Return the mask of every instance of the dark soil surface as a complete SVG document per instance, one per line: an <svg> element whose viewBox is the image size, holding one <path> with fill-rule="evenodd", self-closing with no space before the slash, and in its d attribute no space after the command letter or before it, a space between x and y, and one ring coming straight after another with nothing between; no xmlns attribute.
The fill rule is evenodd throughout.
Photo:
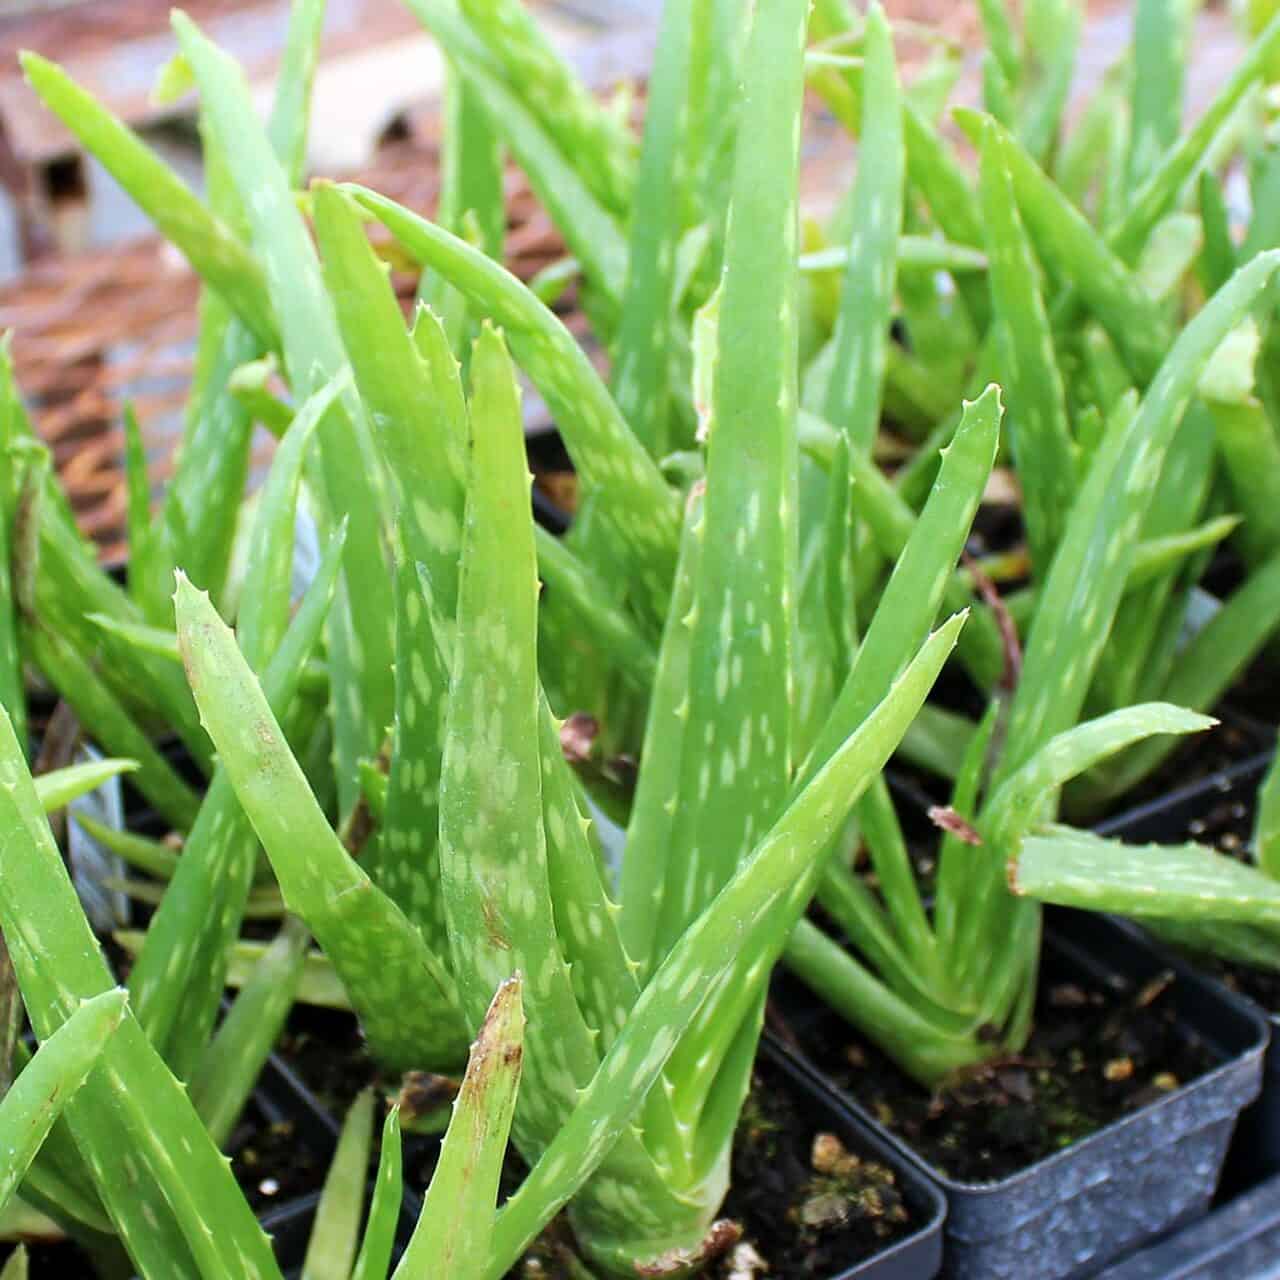
<svg viewBox="0 0 1280 1280"><path fill-rule="evenodd" d="M300 1141L292 1120L273 1123L251 1103L241 1121L233 1132L226 1149L231 1156L232 1170L255 1213L260 1213L274 1205L319 1189L327 1171L327 1164L304 1142Z"/></svg>
<svg viewBox="0 0 1280 1280"><path fill-rule="evenodd" d="M719 1216L742 1230L726 1233L727 1250L699 1274L722 1280L742 1271L775 1280L820 1280L852 1267L919 1227L891 1169L842 1144L826 1127L827 1117L814 1113L813 1100L796 1089L778 1069L762 1061L757 1068L735 1139L730 1190ZM563 1220L557 1220L508 1280L574 1280L565 1256L573 1252L572 1236ZM523 1178L524 1163L513 1153L504 1171L503 1194L510 1194Z"/></svg>
<svg viewBox="0 0 1280 1280"><path fill-rule="evenodd" d="M1050 970L1040 982L1033 1033L1023 1054L967 1072L932 1094L905 1075L883 1054L835 1015L822 1010L812 1021L797 1017L779 1027L816 1066L931 1164L960 1182L989 1182L1003 1179L1057 1152L1208 1070L1217 1062L1212 1050L1177 1026L1169 993L1172 974L1141 989L1064 980Z"/></svg>
<svg viewBox="0 0 1280 1280"><path fill-rule="evenodd" d="M368 1051L356 1020L352 1014L297 1004L290 1015L275 1051L295 1072L325 1110L339 1123L358 1094L367 1086L379 1081L378 1069Z"/></svg>

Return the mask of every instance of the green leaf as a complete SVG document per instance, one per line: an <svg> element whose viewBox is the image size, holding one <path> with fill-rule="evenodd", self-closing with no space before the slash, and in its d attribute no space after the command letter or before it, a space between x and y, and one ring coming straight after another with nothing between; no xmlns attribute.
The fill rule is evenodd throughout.
<svg viewBox="0 0 1280 1280"><path fill-rule="evenodd" d="M1010 882L1014 892L1050 903L1177 922L1228 921L1274 928L1280 925L1280 884L1255 868L1196 844L1135 846L1068 828L1058 828L1049 834L1028 836L1010 867Z"/></svg>
<svg viewBox="0 0 1280 1280"><path fill-rule="evenodd" d="M345 1117L334 1156L326 1176L302 1268L302 1280L348 1280L356 1258L371 1144L375 1090L367 1087L356 1097Z"/></svg>
<svg viewBox="0 0 1280 1280"><path fill-rule="evenodd" d="M358 759L376 754L393 711L393 598L383 539L385 510L383 473L374 452L364 411L354 391L346 392L318 431L330 520L349 519L343 580L329 628L330 667L335 687L335 729L341 809L348 811L356 799ZM331 298L326 291L314 249L291 194L287 178L254 111L248 87L238 66L206 39L189 19L175 10L172 20L180 45L200 83L204 107L248 216L254 245L267 266L267 280L281 324L285 363L295 396L310 396L347 365Z"/></svg>
<svg viewBox="0 0 1280 1280"><path fill-rule="evenodd" d="M67 1106L66 1117L104 1204L142 1274L187 1276L232 1274L280 1279L267 1242L230 1173L184 1093L133 1018L128 1015L104 1049L101 1069L93 1072ZM81 1002L115 986L45 820L7 716L0 716L0 846L0 919L35 1033L47 1039L75 1013ZM174 1177L174 1151L184 1152L183 1177Z"/></svg>
<svg viewBox="0 0 1280 1280"><path fill-rule="evenodd" d="M403 1182L399 1106L389 1110L382 1130L379 1164L375 1178L373 1196L359 1255L350 1280L384 1280L388 1276L402 1204Z"/></svg>
<svg viewBox="0 0 1280 1280"><path fill-rule="evenodd" d="M522 1000L523 981L518 973L499 985L470 1052L467 1068L414 1234L394 1275L402 1280L429 1273L440 1280L469 1280L481 1274L490 1252L499 1184L522 1071L524 1028Z"/></svg>
<svg viewBox="0 0 1280 1280"><path fill-rule="evenodd" d="M1253 843L1255 858L1260 868L1274 878L1280 880L1280 755L1273 762L1259 790L1257 815Z"/></svg>
<svg viewBox="0 0 1280 1280"><path fill-rule="evenodd" d="M1075 458L1068 422L1065 390L1034 262L1017 210L1004 149L994 129L985 130L981 148L981 190L987 229L987 251L991 266L990 281L1002 355L1002 387L1009 400L1009 432L1023 497L1023 511L1036 575L1045 573L1074 496Z"/></svg>
<svg viewBox="0 0 1280 1280"><path fill-rule="evenodd" d="M0 1101L0 1141L7 1155L0 1173L0 1210L7 1206L21 1183L54 1122L100 1060L105 1043L116 1032L126 1008L126 994L117 988L88 999L43 1043Z"/></svg>
<svg viewBox="0 0 1280 1280"><path fill-rule="evenodd" d="M467 295L477 309L503 326L514 355L543 395L563 436L585 491L598 497L598 519L625 557L624 571L641 587L640 600L655 620L664 617L672 581L679 526L679 503L651 458L631 432L579 344L557 318L507 272L461 240L370 190L349 186L345 188L382 223L416 260L437 270Z"/></svg>
<svg viewBox="0 0 1280 1280"><path fill-rule="evenodd" d="M769 967L760 958L773 956L807 904L814 869L827 850L831 830L841 822L870 779L876 776L926 695L953 645L963 617L954 617L933 634L886 696L801 792L705 912L694 921L645 986L621 1036L608 1052L571 1113L520 1189L500 1211L487 1279L498 1280L515 1261L545 1221L578 1190L616 1143L707 996L735 968L763 984ZM638 1257L608 1253L612 1265L634 1265Z"/></svg>
<svg viewBox="0 0 1280 1280"><path fill-rule="evenodd" d="M902 226L905 159L901 102L891 31L879 4L872 4L868 11L864 43L862 139L853 194L852 235L835 332L835 358L825 402L825 417L848 433L852 447L868 452L879 429L882 389L896 279L896 251Z"/></svg>
<svg viewBox="0 0 1280 1280"><path fill-rule="evenodd" d="M113 778L134 771L138 762L124 759L103 759L60 768L38 776L35 780L36 792L43 810L47 814L63 808L77 798L97 789Z"/></svg>
<svg viewBox="0 0 1280 1280"><path fill-rule="evenodd" d="M1000 772L1004 778L1021 766L1043 743L1075 722L1119 604L1140 535L1143 520L1152 501L1167 451L1208 358L1252 303L1280 262L1280 254L1261 256L1239 271L1188 325L1166 357L1137 414L1108 435L1082 485L1048 575L1026 645L1023 676L1013 702Z"/></svg>
<svg viewBox="0 0 1280 1280"><path fill-rule="evenodd" d="M219 751L220 761L273 866L289 909L303 918L338 971L359 1014L372 1051L390 1070L404 1070L453 1064L466 1040L455 1003L452 979L395 902L378 889L344 849L326 819L291 751L267 700L229 632L205 597L180 575L175 600L180 645L202 718Z"/></svg>

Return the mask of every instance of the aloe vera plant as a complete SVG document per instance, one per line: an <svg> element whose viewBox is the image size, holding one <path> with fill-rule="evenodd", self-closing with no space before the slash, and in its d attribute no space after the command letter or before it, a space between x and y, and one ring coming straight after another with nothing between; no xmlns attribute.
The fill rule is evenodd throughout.
<svg viewBox="0 0 1280 1280"><path fill-rule="evenodd" d="M768 973L780 956L924 1083L1024 1042L1035 988L1040 916L1005 884L1010 859L1032 867L1042 840L1087 844L1050 826L1061 790L1121 751L1130 778L1152 767L1156 737L1197 731L1222 684L1263 644L1279 591L1255 472L1270 391L1254 371L1276 259L1261 210L1245 253L1219 234L1203 255L1176 203L1280 41L1273 23L1186 138L1169 135L1177 90L1154 54L1137 59L1129 140L1101 184L1059 129L1078 25L1071 5L1034 5L1023 31L991 0L985 114L960 117L981 153L973 183L937 125L937 90L899 83L891 27L879 8L764 0L753 6L668 0L642 139L581 88L515 0L411 0L452 64L446 202L434 222L360 186L297 186L318 4L298 2L275 117L264 129L237 67L180 13L174 80L198 87L211 179L204 203L53 63L24 59L37 91L154 218L203 279L201 344L180 477L151 529L134 431L131 508L139 555L124 594L97 573L72 528L12 388L2 401L13 469L4 493L15 575L0 603L0 699L15 677L3 619L102 741L185 836L181 856L128 835L105 841L155 882L159 905L145 934L131 936L130 1012L86 1089L101 1108L142 1079L167 1101L136 1204L103 1183L122 1121L78 1101L50 1142L27 1182L40 1201L104 1238L113 1227L146 1274L222 1274L232 1248L272 1271L213 1159L294 997L353 1007L383 1070L459 1070L496 989L523 974L523 1084L466 1085L411 1256L473 1276L501 1276L563 1206L592 1265L609 1273L679 1274L707 1260L759 1034ZM497 141L507 146L562 229L594 328L614 358L608 382L548 306L501 267ZM361 1278L384 1272L396 1143L384 1142L373 1244L357 1257L353 1206L372 1122L367 1098L352 1112L314 1249ZM829 229L800 222L797 189L806 76L861 141L856 178ZM578 474L583 502L562 542L531 523L516 365L549 405ZM881 768L900 746L956 780L933 905L918 883ZM993 604L988 561L957 567L1001 447L1021 482L1027 589ZM1248 555L1251 576L1187 653L1169 638L1197 588L1203 551L1228 536ZM577 774L563 754L561 715L595 712L609 747L639 760L633 787ZM253 416L281 438L235 581L231 543ZM193 1181L230 1215L226 1238L199 1239L195 1195L169 1196L157 1143L193 1142ZM990 706L979 722L924 703L951 650ZM323 565L291 617L289 560L302 501L318 525ZM367 222L424 269L420 304L405 321ZM210 775L202 797L173 774L146 729L170 724ZM507 1124L532 1171L495 1218L492 1183ZM25 996L49 982L21 949L19 888L0 909ZM620 820L627 841L616 871L587 816L594 800ZM1218 509L1211 481L1217 455L1240 493L1239 521ZM847 950L801 917L815 895L851 940ZM237 939L242 918L284 916L269 946ZM877 468L889 422L910 453L892 478ZM1092 773L1078 803L1099 803L1120 775ZM227 979L242 987L234 1012L213 1029ZM469 1158L465 1127L501 1134ZM95 965L73 988L89 996L106 980ZM23 831L49 861L32 805ZM851 865L864 844L879 892ZM263 391L276 369L288 398ZM3 759L21 780L19 743Z"/></svg>

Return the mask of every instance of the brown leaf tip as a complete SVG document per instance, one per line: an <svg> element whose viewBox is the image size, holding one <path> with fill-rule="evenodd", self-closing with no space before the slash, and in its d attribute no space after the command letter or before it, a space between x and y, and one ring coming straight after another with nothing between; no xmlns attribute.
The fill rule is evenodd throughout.
<svg viewBox="0 0 1280 1280"><path fill-rule="evenodd" d="M927 816L934 825L968 845L980 847L983 843L982 837L974 826L954 809L949 806L934 805L928 809Z"/></svg>

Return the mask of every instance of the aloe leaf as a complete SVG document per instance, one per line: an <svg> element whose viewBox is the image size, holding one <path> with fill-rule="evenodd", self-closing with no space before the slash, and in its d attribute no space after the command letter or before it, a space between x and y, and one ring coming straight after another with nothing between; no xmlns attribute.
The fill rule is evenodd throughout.
<svg viewBox="0 0 1280 1280"><path fill-rule="evenodd" d="M348 987L374 1054L390 1069L406 1070L455 1062L464 1038L448 973L395 902L378 889L348 854L329 825L290 749L262 690L227 629L204 596L179 575L176 603L180 642L198 705L235 793L270 858L289 909L306 921Z"/></svg>
<svg viewBox="0 0 1280 1280"><path fill-rule="evenodd" d="M1031 88L1021 113L1018 136L1030 155L1040 164L1044 164L1053 150L1060 128L1071 87L1082 26L1082 11L1074 2L1043 6L1045 30L1033 34L1029 27L1028 35L1041 69L1038 80Z"/></svg>
<svg viewBox="0 0 1280 1280"><path fill-rule="evenodd" d="M995 58L1009 84L1014 87L1021 82L1023 70L1019 39L1015 34L1005 0L979 0L978 6L986 45Z"/></svg>
<svg viewBox="0 0 1280 1280"><path fill-rule="evenodd" d="M461 10L504 72L506 82L515 88L601 203L620 218L632 213L631 189L635 180L635 141L623 121L615 117L593 94L556 51L532 15L516 0L460 0Z"/></svg>
<svg viewBox="0 0 1280 1280"><path fill-rule="evenodd" d="M854 448L869 450L878 432L889 325L896 280L896 250L901 230L905 160L900 94L891 31L878 3L868 10L864 43L862 144L859 149L857 177L853 192L852 237L842 290L842 304L835 331L835 358L825 404L825 417L846 431Z"/></svg>
<svg viewBox="0 0 1280 1280"><path fill-rule="evenodd" d="M1280 939L1271 928L1220 920L1177 920L1167 917L1136 916L1143 927L1161 940L1186 951L1197 952L1231 962L1280 972Z"/></svg>
<svg viewBox="0 0 1280 1280"><path fill-rule="evenodd" d="M1280 756L1272 764L1259 789L1256 822L1253 841L1255 859L1261 869L1274 878L1280 880L1280 800Z"/></svg>
<svg viewBox="0 0 1280 1280"><path fill-rule="evenodd" d="M513 1122L517 1145L533 1159L550 1142L599 1063L596 1038L580 1009L564 954L548 885L552 872L544 823L539 690L535 657L537 589L534 542L514 371L498 334L485 326L472 352L472 457L441 785L441 880L462 1008L474 1025L482 1016L494 989L515 970L533 975L524 995L529 1024L524 1070L529 1083ZM599 1196L587 1198L584 1222L594 1234L626 1237L660 1229L665 1217L682 1222L698 1210L680 1202L674 1189L665 1184L636 1137L629 1137L610 1161ZM600 972L600 1005L625 993L607 990L607 971ZM614 1200L620 1182L635 1192Z"/></svg>
<svg viewBox="0 0 1280 1280"><path fill-rule="evenodd" d="M350 1280L384 1280L390 1273L390 1265L401 1208L403 1190L402 1153L399 1106L389 1110L382 1131L378 1169L375 1176L372 1200L359 1253Z"/></svg>
<svg viewBox="0 0 1280 1280"><path fill-rule="evenodd" d="M257 842L226 773L220 769L213 779L161 905L151 921L146 942L131 971L129 983L137 1018L164 1056L185 1075L202 1050L213 1024L222 991L223 957L239 928L239 919L252 884L258 860ZM341 528L330 544L284 640L267 665L264 680L268 697L282 712L292 704L304 661L317 644L333 598L343 550Z"/></svg>
<svg viewBox="0 0 1280 1280"><path fill-rule="evenodd" d="M1112 712L1064 731L1039 748L1019 769L999 777L977 821L983 842L976 855L954 949L963 979L980 997L989 1000L998 985L993 974L1014 967L1014 947L1008 940L1020 925L1019 905L1005 892L1004 866L1028 831L1053 817L1052 809L1060 788L1083 772L1134 743L1157 734L1182 734L1205 731L1217 721L1166 703L1148 703ZM1003 949L993 943L994 938L1005 942Z"/></svg>
<svg viewBox="0 0 1280 1280"><path fill-rule="evenodd" d="M298 501L306 454L314 432L330 410L341 389L341 381L336 377L307 399L299 409L275 453L258 502L257 513L250 535L247 570L237 624L238 639L252 666L259 669L280 646L290 620L290 593Z"/></svg>
<svg viewBox="0 0 1280 1280"><path fill-rule="evenodd" d="M293 0L285 46L277 79L272 109L267 129L270 140L291 185L296 186L301 181L305 166L313 83L323 29L326 6L325 0Z"/></svg>
<svg viewBox="0 0 1280 1280"><path fill-rule="evenodd" d="M1047 902L1158 919L1166 916L1176 922L1227 921L1276 928L1280 923L1280 884L1257 869L1197 844L1137 846L1066 828L1056 828L1051 834L1027 836L1010 866L1010 883L1014 892Z"/></svg>
<svg viewBox="0 0 1280 1280"><path fill-rule="evenodd" d="M0 1272L0 1280L28 1280L29 1270L29 1255L25 1245L20 1244L9 1256Z"/></svg>
<svg viewBox="0 0 1280 1280"><path fill-rule="evenodd" d="M127 1016L104 1049L102 1062L67 1106L66 1116L110 1215L141 1273L158 1275L235 1274L280 1277L264 1235L186 1097L132 1016ZM7 716L0 716L0 825L5 829L4 857L0 859L0 918L36 1035L47 1039L73 1014L83 1000L111 989L114 985L46 823ZM184 1151L183 1177L174 1177L173 1151Z"/></svg>
<svg viewBox="0 0 1280 1280"><path fill-rule="evenodd" d="M1146 178L1165 152L1177 141L1182 121L1182 98L1188 29L1192 7L1183 0L1141 0L1136 10L1133 40L1134 72L1131 93L1131 135L1125 175L1127 188L1132 191Z"/></svg>
<svg viewBox="0 0 1280 1280"><path fill-rule="evenodd" d="M327 957L317 949L312 948L305 953L295 1002L350 1012L351 1002ZM225 986L239 989L249 984L271 945L255 939L239 938L230 946L225 957ZM141 949L146 935L141 931L123 930L113 934L113 939L128 955L137 955Z"/></svg>
<svg viewBox="0 0 1280 1280"><path fill-rule="evenodd" d="M165 565L166 555L164 527L152 523L150 484L145 447L136 415L131 402L124 405L126 496L126 517L129 551L128 591L145 618L156 623L164 620L164 578L173 567Z"/></svg>
<svg viewBox="0 0 1280 1280"><path fill-rule="evenodd" d="M700 528L703 486L697 484L690 495L671 602L660 646L641 751L642 766L637 782L620 879L621 927L626 950L643 975L649 974L672 845L688 715L689 652L694 583L703 539Z"/></svg>
<svg viewBox="0 0 1280 1280"><path fill-rule="evenodd" d="M1076 464L1068 422L1065 391L1046 309L1037 281L1036 266L1018 214L1004 152L998 136L988 128L982 138L981 191L986 222L991 287L1002 355L1002 388L1009 401L1009 435L1021 485L1028 539L1036 573L1045 572L1072 502Z"/></svg>
<svg viewBox="0 0 1280 1280"><path fill-rule="evenodd" d="M371 1144L375 1091L367 1087L356 1098L345 1116L337 1145L321 1194L302 1269L302 1280L348 1280L356 1257Z"/></svg>
<svg viewBox="0 0 1280 1280"><path fill-rule="evenodd" d="M15 590L13 547L14 495L13 458L9 446L29 425L13 384L8 335L0 338L0 702L11 716L19 742L27 749L27 716L25 683L17 628L18 606Z"/></svg>
<svg viewBox="0 0 1280 1280"><path fill-rule="evenodd" d="M97 789L113 778L132 772L137 766L135 761L124 759L102 759L64 767L38 776L35 780L36 792L44 812L48 814L65 807L75 799Z"/></svg>
<svg viewBox="0 0 1280 1280"><path fill-rule="evenodd" d="M576 152L563 149L552 125L532 112L520 95L536 91L547 68L541 58L526 84L496 62L492 50L476 38L476 33L450 5L434 0L408 0L408 7L435 36L485 112L491 129L508 144L588 279L599 290L610 317L617 311L626 269L626 242L609 209L598 200L582 171L575 167ZM515 26L531 23L517 3L503 4ZM572 115L572 102L564 98L550 109ZM598 173L601 166L592 166L591 173Z"/></svg>
<svg viewBox="0 0 1280 1280"><path fill-rule="evenodd" d="M253 420L247 404L232 391L235 373L262 351L262 340L207 286L199 304L200 333L196 352L196 367L184 417L182 445L177 455L174 476L164 499L163 524L172 545L170 558L221 600L225 591L241 498L247 476ZM211 189L216 195L215 171L211 169ZM172 619L167 597L165 619Z"/></svg>
<svg viewBox="0 0 1280 1280"><path fill-rule="evenodd" d="M994 462L1002 412L998 387L990 386L974 401L966 404L961 423L943 461L943 471L902 552L868 629L850 674L800 776L809 776L831 753L844 736L877 703L901 665L905 636L922 641L942 604L944 589L964 544Z"/></svg>
<svg viewBox="0 0 1280 1280"><path fill-rule="evenodd" d="M1234 504L1245 518L1238 534L1241 551L1254 564L1280 548L1280 452L1280 439L1265 408L1251 397L1234 402L1218 400L1209 402L1218 446L1233 493Z"/></svg>
<svg viewBox="0 0 1280 1280"><path fill-rule="evenodd" d="M599 497L599 519L627 558L625 569L642 588L642 599L655 619L665 616L678 540L679 510L676 495L669 489L651 458L632 434L584 352L560 321L511 275L464 242L375 193L359 187L343 187L388 228L400 244L422 264L432 266L469 297L478 309L503 325L513 353L547 400L586 491Z"/></svg>
<svg viewBox="0 0 1280 1280"><path fill-rule="evenodd" d="M401 1278L429 1273L443 1280L470 1280L481 1273L489 1255L494 1225L498 1186L521 1078L524 1031L522 999L523 980L518 973L498 987L471 1050L465 1074L415 1232L394 1275Z"/></svg>
<svg viewBox="0 0 1280 1280"><path fill-rule="evenodd" d="M143 142L84 89L74 83L59 66L28 50L19 56L27 80L45 104L118 181L164 234L188 259L197 273L218 291L266 345L274 345L274 321L262 270L226 226L215 218L175 174Z"/></svg>
<svg viewBox="0 0 1280 1280"><path fill-rule="evenodd" d="M1207 360L1264 287L1280 260L1279 254L1262 255L1237 273L1188 325L1171 349L1146 394L1137 414L1099 451L1081 488L1047 577L1026 647L1023 677L1013 701L1000 771L1006 777L1022 765L1043 743L1075 722L1117 609L1139 537L1171 441Z"/></svg>
<svg viewBox="0 0 1280 1280"><path fill-rule="evenodd" d="M363 410L353 390L341 397L342 410L329 413L318 434L331 520L350 520L343 580L329 628L330 661L336 689L334 708L340 802L345 813L355 801L357 759L375 754L393 711L393 599L383 543L383 476L373 451ZM267 280L281 321L284 359L295 395L309 396L342 370L346 361L330 296L326 292L314 250L289 189L287 178L253 109L248 88L238 67L206 39L189 19L175 10L172 26L202 90L203 106L245 206L255 245L267 265Z"/></svg>
<svg viewBox="0 0 1280 1280"><path fill-rule="evenodd" d="M310 936L298 920L288 918L249 976L206 1050L202 1053L189 1085L190 1098L216 1144L225 1146L256 1083L267 1058L279 1038L298 989Z"/></svg>
<svg viewBox="0 0 1280 1280"><path fill-rule="evenodd" d="M644 987L622 1034L600 1065L576 1106L520 1189L500 1211L487 1277L497 1280L518 1257L543 1224L591 1175L621 1134L681 1040L683 1028L731 968L753 969L759 956L774 952L803 910L812 873L828 847L830 830L842 820L866 783L878 773L931 686L954 642L963 617L954 617L933 634L883 700L812 779L711 904L689 927Z"/></svg>
<svg viewBox="0 0 1280 1280"><path fill-rule="evenodd" d="M791 758L790 734L796 558L796 376L797 122L801 111L804 25L785 4L756 13L747 58L749 92L741 108L742 137L736 157L718 318L707 451L707 477L689 653L689 730L697 750L684 756L677 799L678 823L656 943L659 956L727 880L743 854L776 817L784 799Z"/></svg>
<svg viewBox="0 0 1280 1280"><path fill-rule="evenodd" d="M460 235L470 226L478 233L479 247L496 260L503 260L506 225L504 185L504 149L476 95L453 66L446 67L444 121L440 163L440 195L435 220ZM416 295L440 316L451 347L461 359L466 356L473 325L469 323L467 300L432 271L421 274Z"/></svg>
<svg viewBox="0 0 1280 1280"><path fill-rule="evenodd" d="M624 287L611 381L611 391L625 420L654 458L668 452L670 399L668 344L672 329L672 309L678 244L695 197L691 188L700 176L683 162L695 86L692 65L696 23L709 7L703 0L675 0L664 4L648 93L643 142L636 180Z"/></svg>
<svg viewBox="0 0 1280 1280"><path fill-rule="evenodd" d="M0 1174L0 1208L7 1206L13 1193L17 1190L56 1119L101 1058L103 1047L119 1025L126 1007L126 994L117 988L86 1000L40 1047L0 1101L0 1143L4 1144L6 1158Z"/></svg>

